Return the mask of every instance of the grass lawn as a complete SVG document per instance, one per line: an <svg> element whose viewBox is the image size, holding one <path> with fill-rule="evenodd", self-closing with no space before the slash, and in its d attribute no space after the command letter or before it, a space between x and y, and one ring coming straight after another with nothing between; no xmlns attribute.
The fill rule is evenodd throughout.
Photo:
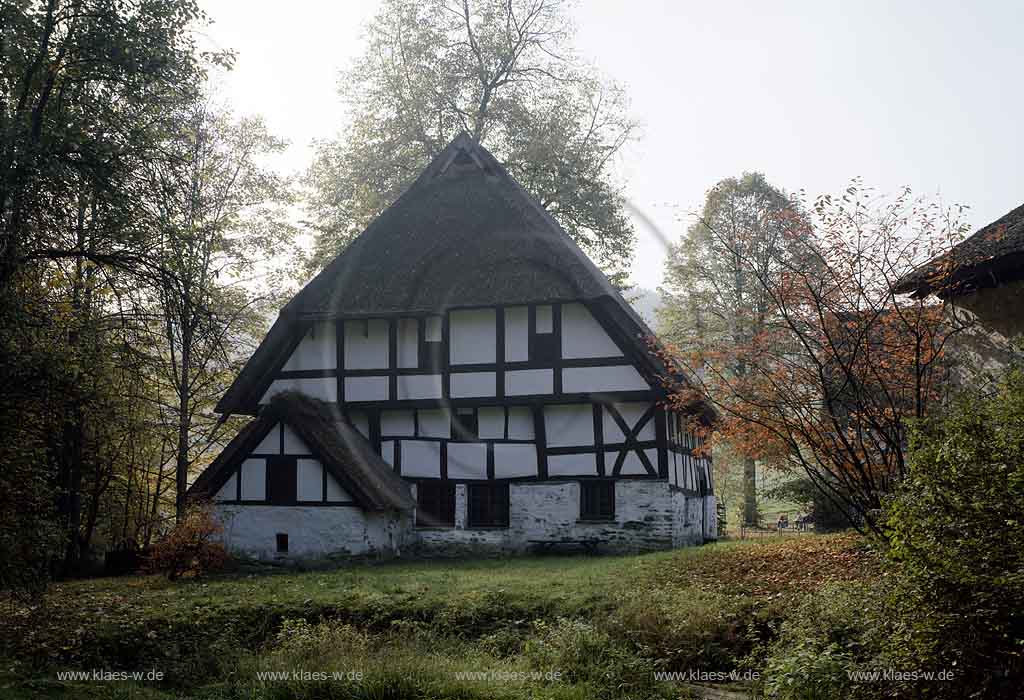
<svg viewBox="0 0 1024 700"><path fill-rule="evenodd" d="M699 668L726 670L740 668L798 599L830 581L857 580L874 574L874 559L855 536L782 537L623 557L556 557L362 564L325 571L231 574L172 583L154 576L78 581L53 585L39 606L29 607L2 599L6 622L0 633L0 697L276 698L679 697L679 688L653 682L653 670ZM58 670L162 671L162 682L57 681ZM359 682L258 679L259 671L271 670L360 673ZM457 679L464 671L498 674L500 681ZM557 680L516 675L556 671L562 675Z"/></svg>

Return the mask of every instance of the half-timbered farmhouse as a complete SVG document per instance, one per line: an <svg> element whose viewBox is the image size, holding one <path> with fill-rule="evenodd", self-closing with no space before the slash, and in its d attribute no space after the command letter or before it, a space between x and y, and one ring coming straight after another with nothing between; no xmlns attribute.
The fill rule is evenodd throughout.
<svg viewBox="0 0 1024 700"><path fill-rule="evenodd" d="M710 417L705 407L695 406L693 415L677 415L662 408L667 371L652 351L653 334L620 294L534 198L483 148L463 133L435 158L407 191L283 308L273 327L218 405L220 413L255 416L192 486L192 493L214 498L230 548L260 557L525 551L547 545L578 544L606 551L636 551L700 543L716 535L716 514L709 461L692 453L699 443L687 426Z"/></svg>

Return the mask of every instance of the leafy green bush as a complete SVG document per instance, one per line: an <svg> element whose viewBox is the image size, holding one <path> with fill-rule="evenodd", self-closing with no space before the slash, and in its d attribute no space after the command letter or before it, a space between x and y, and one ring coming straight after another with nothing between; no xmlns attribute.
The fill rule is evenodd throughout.
<svg viewBox="0 0 1024 700"><path fill-rule="evenodd" d="M771 499L790 502L798 504L811 514L813 524L817 532L836 532L852 526L846 513L816 484L809 477L803 476L787 480L769 490L766 494ZM843 487L834 479L833 487L839 490Z"/></svg>
<svg viewBox="0 0 1024 700"><path fill-rule="evenodd" d="M909 473L887 508L891 545L889 553L898 584L893 603L900 606L903 625L893 651L906 665L924 669L956 670L955 680L937 686L936 697L1016 697L1024 683L1024 372L1010 371L996 395L984 398L967 396L959 400L943 419L919 423L911 433Z"/></svg>
<svg viewBox="0 0 1024 700"><path fill-rule="evenodd" d="M873 697L882 687L855 683L849 674L860 671L870 671L886 667L884 647L888 629L885 613L885 598L882 583L869 584L845 582L828 585L804 599L782 624L778 639L772 644L765 665L765 696L778 700L827 700L833 698Z"/></svg>

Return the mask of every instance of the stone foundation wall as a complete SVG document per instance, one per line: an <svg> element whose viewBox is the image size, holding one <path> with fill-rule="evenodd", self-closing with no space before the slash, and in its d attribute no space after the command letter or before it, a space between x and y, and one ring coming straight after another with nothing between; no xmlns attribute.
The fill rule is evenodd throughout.
<svg viewBox="0 0 1024 700"><path fill-rule="evenodd" d="M379 554L383 556L400 556L405 548L410 530L410 519L408 515L365 512L357 507L342 506L292 507L254 505L217 505L216 513L224 526L223 539L228 550L261 559L288 558L316 558L328 555L355 556ZM287 555L279 554L276 549L276 537L277 533L286 533L289 539Z"/></svg>
<svg viewBox="0 0 1024 700"><path fill-rule="evenodd" d="M701 498L670 489L666 481L617 480L615 519L596 522L580 521L580 485L578 481L520 482L510 483L510 520L508 528L470 529L466 526L466 485L456 485L455 528L414 529L411 515L367 513L356 507L224 505L216 508L224 526L224 542L231 550L261 559L367 555L464 557L527 553L534 548L532 540L599 540L598 551L605 553L633 553L700 544L716 537L714 497ZM276 533L289 535L289 550L286 556L276 553Z"/></svg>

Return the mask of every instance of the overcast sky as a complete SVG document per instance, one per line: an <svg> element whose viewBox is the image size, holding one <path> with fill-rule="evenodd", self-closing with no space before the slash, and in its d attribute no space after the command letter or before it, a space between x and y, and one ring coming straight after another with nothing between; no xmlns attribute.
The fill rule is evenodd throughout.
<svg viewBox="0 0 1024 700"><path fill-rule="evenodd" d="M617 166L634 209L643 212L666 237L677 238L709 187L723 177L759 169L777 186L814 195L842 190L853 176L887 193L908 185L919 193L970 206L969 221L977 228L1024 202L1024 2L1017 0L978 2L870 2L860 1L747 2L589 1L575 7L578 52L628 89L633 115L644 124L639 139L626 150ZM337 72L361 52L362 26L379 4L372 0L316 1L200 0L215 23L205 34L208 44L238 51L237 68L222 79L222 92L240 114L263 114L273 132L292 142L281 167L302 170L311 159L310 139L336 134L343 113L335 91ZM664 252L657 235L638 222L639 241L632 280L650 289L660 285Z"/></svg>

